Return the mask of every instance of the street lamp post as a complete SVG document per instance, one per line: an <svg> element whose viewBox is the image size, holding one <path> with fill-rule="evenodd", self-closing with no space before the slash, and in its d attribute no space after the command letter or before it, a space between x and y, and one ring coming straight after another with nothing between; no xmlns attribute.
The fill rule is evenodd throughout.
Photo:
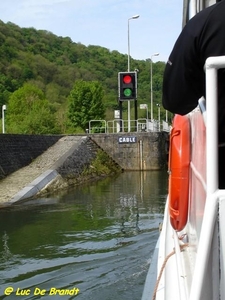
<svg viewBox="0 0 225 300"><path fill-rule="evenodd" d="M130 72L130 39L129 26L129 22L130 20L139 18L139 15L136 15L132 16L132 17L128 19L128 72ZM128 100L128 132L130 132L130 100Z"/></svg>
<svg viewBox="0 0 225 300"><path fill-rule="evenodd" d="M158 119L159 127L158 125L159 128L159 132L160 130L160 104L159 103L155 104L158 106Z"/></svg>
<svg viewBox="0 0 225 300"><path fill-rule="evenodd" d="M2 132L4 135L5 131L5 115L6 105L3 105L2 108Z"/></svg>
<svg viewBox="0 0 225 300"><path fill-rule="evenodd" d="M160 54L158 53L153 53L155 54L151 55L151 60L150 58L151 62L150 60L151 66L150 70L151 74L150 82L151 88L150 86L151 92L151 122L153 122L153 95L152 80L152 58L153 56L157 56Z"/></svg>

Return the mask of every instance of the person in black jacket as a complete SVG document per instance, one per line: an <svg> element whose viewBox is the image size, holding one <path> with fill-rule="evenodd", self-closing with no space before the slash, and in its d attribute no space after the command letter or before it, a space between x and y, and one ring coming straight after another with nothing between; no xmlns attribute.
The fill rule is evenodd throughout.
<svg viewBox="0 0 225 300"><path fill-rule="evenodd" d="M163 104L164 108L174 113L183 115L188 113L194 109L198 104L198 100L205 95L205 73L204 68L205 62L208 57L225 55L225 1L223 0L201 11L188 21L177 40L167 62L164 74L163 87ZM218 107L219 145L225 144L225 69L218 70ZM219 174L225 173L225 148L222 149L223 155L219 152L220 168ZM225 187L225 181L220 174L220 187Z"/></svg>

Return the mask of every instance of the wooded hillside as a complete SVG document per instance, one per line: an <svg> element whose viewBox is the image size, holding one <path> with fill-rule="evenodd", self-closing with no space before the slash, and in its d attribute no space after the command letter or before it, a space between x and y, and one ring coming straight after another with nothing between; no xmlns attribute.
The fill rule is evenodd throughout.
<svg viewBox="0 0 225 300"><path fill-rule="evenodd" d="M117 97L118 89L118 72L127 71L127 55L121 54L117 51L111 51L100 46L95 46L91 45L87 47L79 43L72 42L70 38L59 37L50 32L42 30L37 30L33 28L22 28L12 23L4 23L0 20L0 106L8 103L10 95L27 83L41 89L51 106L60 127L59 132L66 133L66 121L67 99L73 87L75 81L83 79L85 81L99 81L103 87L104 93L103 101L106 108L106 120L114 119L114 109L118 109ZM131 58L130 63L130 70L138 69L138 108L140 103L147 103L150 108L150 60L135 60ZM162 78L165 65L164 62L153 63L153 80L154 110L155 118L157 118L157 110L156 103L161 103ZM138 117L145 117L147 112L140 110ZM127 105L123 105L124 113L125 117ZM163 118L164 111L162 108L161 112Z"/></svg>

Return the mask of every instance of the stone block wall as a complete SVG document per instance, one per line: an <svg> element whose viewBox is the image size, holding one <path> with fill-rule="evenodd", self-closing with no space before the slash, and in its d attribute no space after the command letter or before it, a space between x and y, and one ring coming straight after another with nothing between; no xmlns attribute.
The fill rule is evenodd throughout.
<svg viewBox="0 0 225 300"><path fill-rule="evenodd" d="M89 138L85 138L80 145L74 145L69 151L69 153L67 153L59 159L55 165L53 166L57 171L63 178L72 178L78 176L83 172L86 167L88 168L93 159L95 159L97 154L98 150L101 149L96 143Z"/></svg>
<svg viewBox="0 0 225 300"><path fill-rule="evenodd" d="M34 159L40 155L60 139L63 135L27 135L5 134L0 134L0 179L5 177L15 171L31 163Z"/></svg>
<svg viewBox="0 0 225 300"><path fill-rule="evenodd" d="M69 176L69 174L79 174L81 170L86 163L91 161L96 154L98 146L103 150L124 170L158 170L167 166L168 144L168 134L163 132L149 132L145 133L129 133L107 134L92 134L88 135L90 139L87 139L79 149L71 149L71 153L75 151L73 155L65 160L61 165L59 164L56 168L60 174ZM24 135L0 134L0 180L15 171L31 163L31 162L59 140L64 135Z"/></svg>
<svg viewBox="0 0 225 300"><path fill-rule="evenodd" d="M168 151L168 133L162 132L144 132L138 133L128 133L106 134L94 134L89 136L106 152L125 170L157 170L162 169L167 167Z"/></svg>

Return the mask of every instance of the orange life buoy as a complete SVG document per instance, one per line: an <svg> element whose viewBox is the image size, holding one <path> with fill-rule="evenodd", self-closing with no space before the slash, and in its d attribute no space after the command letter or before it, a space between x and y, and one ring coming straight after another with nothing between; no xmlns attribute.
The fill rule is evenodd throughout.
<svg viewBox="0 0 225 300"><path fill-rule="evenodd" d="M187 222L188 211L189 189L189 175L190 153L190 140L191 136L190 131L190 125L189 120L187 116L175 115L173 122L173 127L170 136L169 166L169 207L170 221L172 226L175 230L180 231L184 228Z"/></svg>

